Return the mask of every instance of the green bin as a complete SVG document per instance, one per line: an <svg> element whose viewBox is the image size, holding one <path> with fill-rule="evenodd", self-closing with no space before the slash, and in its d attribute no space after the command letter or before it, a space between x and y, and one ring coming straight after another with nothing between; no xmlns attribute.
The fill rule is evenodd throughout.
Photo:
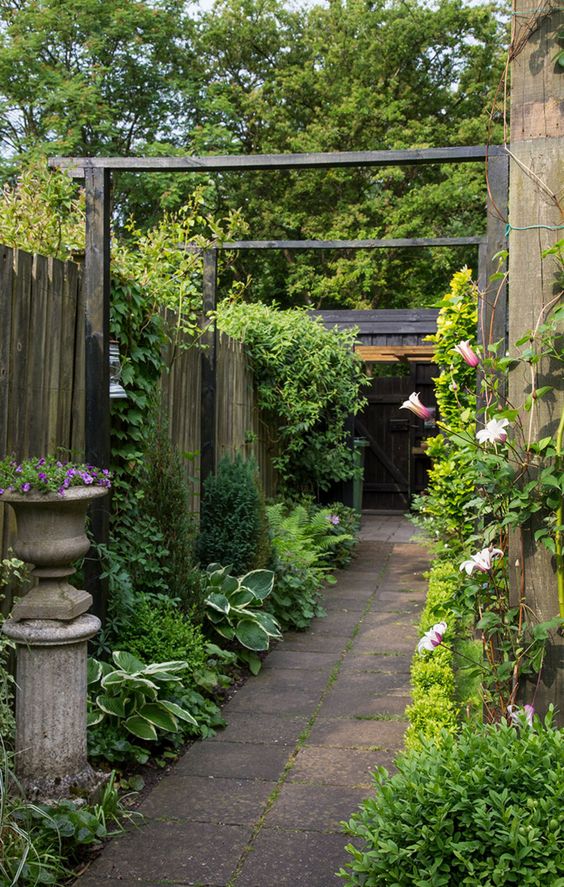
<svg viewBox="0 0 564 887"><path fill-rule="evenodd" d="M364 463L365 449L369 446L369 442L365 438L355 437L353 443L353 461L355 470L355 474L353 478L353 506L360 517L362 510L363 487L364 475Z"/></svg>

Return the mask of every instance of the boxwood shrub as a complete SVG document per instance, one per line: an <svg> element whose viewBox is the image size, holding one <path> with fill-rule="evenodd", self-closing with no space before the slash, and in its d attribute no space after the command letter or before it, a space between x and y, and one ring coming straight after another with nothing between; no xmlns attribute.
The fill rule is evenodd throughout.
<svg viewBox="0 0 564 887"><path fill-rule="evenodd" d="M382 767L375 774L376 796L367 799L345 827L357 844L346 846L353 859L339 873L349 887L409 887L504 887L511 884L520 887L564 887L564 764L562 732L551 729L551 714L543 725L536 718L535 727L518 729L505 725L464 726L458 738L445 731L439 745L426 739L418 750L409 751L397 761L398 772L391 778Z"/></svg>

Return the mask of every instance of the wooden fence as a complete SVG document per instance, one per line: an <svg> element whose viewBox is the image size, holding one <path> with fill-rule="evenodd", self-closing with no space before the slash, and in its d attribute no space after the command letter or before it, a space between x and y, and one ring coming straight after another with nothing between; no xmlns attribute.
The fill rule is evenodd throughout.
<svg viewBox="0 0 564 887"><path fill-rule="evenodd" d="M216 381L217 401L216 426L216 462L226 455L242 454L256 459L262 486L267 497L275 493L276 476L272 466L272 457L276 449L268 427L257 405L253 381L242 344L221 333L218 337ZM192 508L196 513L199 509L200 492L199 475L200 467L201 363L199 349L193 348L176 350L168 371L161 379L162 401L168 413L171 439L181 454L186 457L186 470L192 492Z"/></svg>
<svg viewBox="0 0 564 887"><path fill-rule="evenodd" d="M59 447L82 459L84 451L84 342L82 289L79 267L70 262L64 262L0 246L0 457L13 454L19 459L41 454L56 452ZM13 531L7 508L0 505L0 547L3 557L7 551Z"/></svg>
<svg viewBox="0 0 564 887"><path fill-rule="evenodd" d="M13 453L18 459L56 452L60 447L79 460L84 459L84 364L84 312L80 268L76 265L0 246L0 458ZM271 465L272 448L268 439L267 428L258 411L251 376L242 345L220 334L217 356L217 456L238 452L257 458L266 495L273 494L275 478ZM195 512L199 507L199 478L201 363L199 350L195 347L178 351L168 372L163 374L161 389L163 403L168 409L171 438L182 454L188 455L187 472L192 482L192 501ZM13 530L11 519L6 517L7 508L0 503L0 556L6 556Z"/></svg>

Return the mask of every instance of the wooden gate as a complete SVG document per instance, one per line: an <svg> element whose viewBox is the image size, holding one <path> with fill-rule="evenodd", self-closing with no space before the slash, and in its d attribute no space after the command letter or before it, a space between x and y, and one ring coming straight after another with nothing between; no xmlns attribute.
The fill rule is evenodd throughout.
<svg viewBox="0 0 564 887"><path fill-rule="evenodd" d="M412 497L425 488L430 461L421 446L424 439L434 434L435 428L434 420L425 422L406 409L401 411L400 407L413 391L420 393L422 402L436 410L436 404L432 380L438 369L431 363L412 363L409 374L374 378L367 395L368 404L363 413L355 418L355 436L366 438L363 498L363 509L405 511L409 509Z"/></svg>

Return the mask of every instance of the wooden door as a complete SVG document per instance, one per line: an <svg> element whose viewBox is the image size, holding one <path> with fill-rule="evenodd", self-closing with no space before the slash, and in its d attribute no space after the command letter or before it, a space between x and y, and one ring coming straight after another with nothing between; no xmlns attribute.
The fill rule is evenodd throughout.
<svg viewBox="0 0 564 887"><path fill-rule="evenodd" d="M436 410L432 379L437 369L433 364L410 364L410 374L374 378L367 396L368 404L364 412L355 419L355 435L366 439L363 497L363 509L405 511L409 509L413 495L425 489L429 460L421 447L422 441L435 433L434 422L424 422L409 411L399 408L414 390L420 394L422 402Z"/></svg>

